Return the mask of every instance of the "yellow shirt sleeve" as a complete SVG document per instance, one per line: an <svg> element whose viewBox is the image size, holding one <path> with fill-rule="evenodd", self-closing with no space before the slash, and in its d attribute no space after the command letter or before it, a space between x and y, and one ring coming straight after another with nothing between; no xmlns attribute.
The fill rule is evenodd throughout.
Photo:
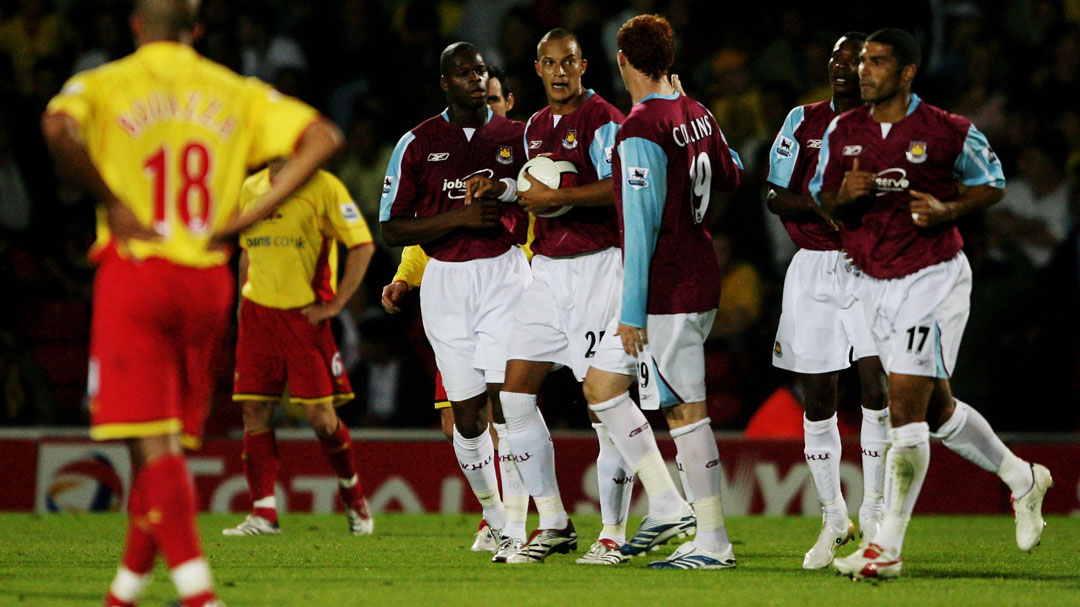
<svg viewBox="0 0 1080 607"><path fill-rule="evenodd" d="M313 108L296 99L282 94L271 87L254 78L250 78L247 85L253 88L251 108L251 112L254 118L251 122L260 126L255 132L247 163L249 167L258 166L277 156L289 156L306 128L319 118L318 112Z"/></svg>
<svg viewBox="0 0 1080 607"><path fill-rule="evenodd" d="M413 245L404 248L402 252L401 259L396 274L391 282L403 281L407 283L410 288L415 288L421 285L423 274L429 258L419 245Z"/></svg>
<svg viewBox="0 0 1080 607"><path fill-rule="evenodd" d="M373 239L369 228L366 222L343 183L335 176L325 171L319 171L318 175L324 182L322 193L328 232L348 248L353 248L360 245L371 243Z"/></svg>
<svg viewBox="0 0 1080 607"><path fill-rule="evenodd" d="M92 89L85 72L68 79L59 94L50 101L47 107L47 113L60 113L72 117L83 129L92 116Z"/></svg>

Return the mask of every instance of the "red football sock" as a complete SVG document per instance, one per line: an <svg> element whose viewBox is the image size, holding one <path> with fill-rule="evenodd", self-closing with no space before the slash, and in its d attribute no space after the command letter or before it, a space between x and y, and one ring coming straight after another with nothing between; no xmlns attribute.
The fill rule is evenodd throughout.
<svg viewBox="0 0 1080 607"><path fill-rule="evenodd" d="M357 476L353 456L353 450L348 428L345 424L339 421L339 426L336 432L328 437L320 439L322 449L334 470L339 480L349 481ZM363 497L363 489L358 479L350 488L338 484L344 506L348 508L359 508Z"/></svg>
<svg viewBox="0 0 1080 607"><path fill-rule="evenodd" d="M142 487L147 519L154 542L163 554L172 576L182 603L186 607L200 607L214 597L209 568L203 558L195 524L195 511L196 507L194 489L184 458L176 453L158 458L146 465L138 474Z"/></svg>
<svg viewBox="0 0 1080 607"><path fill-rule="evenodd" d="M244 449L242 457L251 500L254 503L267 497L273 497L275 484L280 470L280 462L273 428L266 431L253 434L244 432ZM273 522L278 522L276 507L253 506L253 514Z"/></svg>
<svg viewBox="0 0 1080 607"><path fill-rule="evenodd" d="M156 555L156 547L150 533L149 524L146 519L147 510L143 487L138 475L132 483L128 506L128 527L123 564L129 571L138 575L145 575L152 569Z"/></svg>

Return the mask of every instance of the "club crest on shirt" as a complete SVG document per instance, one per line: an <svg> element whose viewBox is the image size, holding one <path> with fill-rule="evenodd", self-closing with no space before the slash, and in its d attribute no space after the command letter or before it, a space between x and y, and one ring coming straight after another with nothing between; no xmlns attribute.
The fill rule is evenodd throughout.
<svg viewBox="0 0 1080 607"><path fill-rule="evenodd" d="M575 149L578 145L578 138L576 129L568 129L563 138L562 142L562 146L567 149Z"/></svg>
<svg viewBox="0 0 1080 607"><path fill-rule="evenodd" d="M513 162L513 153L512 146L508 145L500 145L497 150L496 159L500 164L508 165Z"/></svg>
<svg viewBox="0 0 1080 607"><path fill-rule="evenodd" d="M862 150L862 145L845 145L842 150L842 156L857 156L861 154Z"/></svg>
<svg viewBox="0 0 1080 607"><path fill-rule="evenodd" d="M649 168L639 167L631 167L627 167L627 182L634 190L640 190L648 186L647 176L649 171Z"/></svg>
<svg viewBox="0 0 1080 607"><path fill-rule="evenodd" d="M926 142L913 140L909 143L909 147L905 155L908 161L915 164L925 162L926 158L927 146Z"/></svg>
<svg viewBox="0 0 1080 607"><path fill-rule="evenodd" d="M778 143L775 150L777 155L784 158L791 158L794 146L794 142L785 136L780 136Z"/></svg>
<svg viewBox="0 0 1080 607"><path fill-rule="evenodd" d="M382 194L384 197L391 192L393 183L394 177L390 175L384 177L383 183Z"/></svg>

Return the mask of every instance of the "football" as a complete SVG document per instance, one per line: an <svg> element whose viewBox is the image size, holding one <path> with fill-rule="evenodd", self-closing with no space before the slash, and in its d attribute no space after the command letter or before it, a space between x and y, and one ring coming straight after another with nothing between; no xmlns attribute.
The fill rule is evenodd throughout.
<svg viewBox="0 0 1080 607"><path fill-rule="evenodd" d="M573 163L555 156L539 156L526 162L519 173L517 180L517 188L519 192L527 191L533 185L526 177L526 173L530 174L539 181L548 187L554 189L576 186L580 184L580 175ZM555 206L542 213L536 213L540 217L550 218L560 216L571 210L573 206Z"/></svg>

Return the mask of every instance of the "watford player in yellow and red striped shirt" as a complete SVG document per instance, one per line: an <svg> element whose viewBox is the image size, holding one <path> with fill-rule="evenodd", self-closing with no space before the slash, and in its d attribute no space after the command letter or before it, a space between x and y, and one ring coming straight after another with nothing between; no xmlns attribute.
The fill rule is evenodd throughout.
<svg viewBox="0 0 1080 607"><path fill-rule="evenodd" d="M227 265L229 251L218 247L272 211L340 146L341 133L306 104L283 96L258 80L244 78L198 55L189 45L195 22L185 0L138 0L131 22L138 48L132 55L73 77L50 103L42 120L44 134L62 175L90 192L98 200L98 238L93 254L100 264L95 277L88 390L91 404L91 437L97 440L127 439L135 471L128 501L129 524L124 559L105 599L105 607L134 605L145 588L158 551L165 557L183 607L219 605L194 526L196 500L180 443L197 445L211 394L211 358L222 348L234 283ZM274 185L246 214L237 215L240 188L249 168L291 154Z"/></svg>
<svg viewBox="0 0 1080 607"><path fill-rule="evenodd" d="M340 492L353 534L370 534L374 528L357 474L349 431L333 408L354 398L342 359L331 332L330 318L338 313L360 285L374 251L370 230L343 184L330 173L320 170L271 216L240 234L242 287L233 400L242 404L245 434L243 460L254 512L238 525L222 532L230 536L279 534L274 488L280 466L271 419L274 406L286 392L290 402L302 406L325 454L337 474ZM273 160L268 167L245 181L241 196L241 210L255 204L277 179L283 160ZM337 285L338 241L348 248L341 285Z"/></svg>

